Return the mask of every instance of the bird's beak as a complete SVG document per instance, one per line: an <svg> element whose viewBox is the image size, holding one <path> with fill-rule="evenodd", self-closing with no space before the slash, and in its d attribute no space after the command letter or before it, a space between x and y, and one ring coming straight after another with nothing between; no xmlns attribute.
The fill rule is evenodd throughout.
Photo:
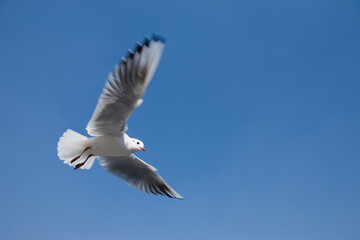
<svg viewBox="0 0 360 240"><path fill-rule="evenodd" d="M142 147L139 148L143 151L146 151L146 149Z"/></svg>

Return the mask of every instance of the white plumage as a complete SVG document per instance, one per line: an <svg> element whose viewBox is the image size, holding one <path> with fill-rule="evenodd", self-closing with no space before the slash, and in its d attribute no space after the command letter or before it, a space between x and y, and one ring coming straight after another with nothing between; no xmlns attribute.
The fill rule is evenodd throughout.
<svg viewBox="0 0 360 240"><path fill-rule="evenodd" d="M95 137L88 138L69 129L63 134L58 143L58 156L64 163L75 167L75 169L90 169L96 158L99 158L102 166L109 172L121 178L130 185L140 190L148 193L165 195L176 198L183 198L179 194L168 185L156 172L157 170L152 166L144 162L133 154L140 150L145 151L144 144L139 140L129 137L125 132L127 129L126 121L134 110L142 104L142 97L154 74L161 58L164 47L164 43L163 39L154 35L151 39L146 38L143 44L137 43L136 47L133 51L129 50L128 56L123 58L121 62L109 76L92 117L87 126L88 134Z"/></svg>

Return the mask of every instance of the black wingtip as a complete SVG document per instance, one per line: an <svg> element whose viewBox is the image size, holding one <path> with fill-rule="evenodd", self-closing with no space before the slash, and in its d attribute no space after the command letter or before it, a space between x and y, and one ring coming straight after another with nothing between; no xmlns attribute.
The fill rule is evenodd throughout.
<svg viewBox="0 0 360 240"><path fill-rule="evenodd" d="M143 46L147 46L148 47L151 40L149 37L145 37L142 44Z"/></svg>
<svg viewBox="0 0 360 240"><path fill-rule="evenodd" d="M165 41L165 38L160 35L154 34L152 34L151 38L147 37L145 37L145 39L143 41L142 45L145 46L149 46L149 43L152 41L158 41L162 43L165 43L166 39Z"/></svg>
<svg viewBox="0 0 360 240"><path fill-rule="evenodd" d="M134 55L134 50L133 52L130 48L127 53L127 56L124 58L128 59L126 58L132 58Z"/></svg>
<svg viewBox="0 0 360 240"><path fill-rule="evenodd" d="M165 43L165 38L160 35L154 34L152 34L150 38L146 36L143 41L142 43L138 42L135 45L132 50L130 48L127 52L125 56L125 58L123 58L121 62L126 61L126 59L134 57L134 54L137 52L141 52L143 47L145 46L149 47L150 42L153 41L157 41L163 43Z"/></svg>
<svg viewBox="0 0 360 240"><path fill-rule="evenodd" d="M152 35L151 39L155 41L160 41L161 43L165 43L166 39L160 35L152 34Z"/></svg>
<svg viewBox="0 0 360 240"><path fill-rule="evenodd" d="M142 46L140 42L137 42L134 47L133 50L133 52L141 52L143 46Z"/></svg>

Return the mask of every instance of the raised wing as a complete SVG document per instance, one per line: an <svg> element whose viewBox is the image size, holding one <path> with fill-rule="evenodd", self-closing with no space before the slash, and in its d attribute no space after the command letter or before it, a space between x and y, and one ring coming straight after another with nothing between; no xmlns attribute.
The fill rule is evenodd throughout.
<svg viewBox="0 0 360 240"><path fill-rule="evenodd" d="M129 156L119 156L115 157L103 156L99 157L101 166L102 166L109 172L124 180L128 184L144 192L157 195L158 194L162 195L166 195L169 197L183 199L183 197L170 187L156 172L157 170L152 166L146 163L137 157L133 154Z"/></svg>
<svg viewBox="0 0 360 240"><path fill-rule="evenodd" d="M122 59L121 63L115 67L114 72L109 74L108 80L104 88L92 117L87 126L88 134L94 136L111 135L116 136L127 130L126 121L134 110L142 104L142 97L155 72L161 58L164 46L164 40L158 36L154 36L150 39L146 38L143 44L138 43L133 51L129 50L128 56Z"/></svg>

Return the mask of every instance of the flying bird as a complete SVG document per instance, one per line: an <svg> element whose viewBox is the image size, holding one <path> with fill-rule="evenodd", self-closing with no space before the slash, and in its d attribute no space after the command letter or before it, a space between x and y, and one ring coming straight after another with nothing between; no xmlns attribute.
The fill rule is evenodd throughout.
<svg viewBox="0 0 360 240"><path fill-rule="evenodd" d="M63 134L58 143L58 156L64 163L77 169L89 169L93 166L95 159L100 160L100 164L104 169L122 179L130 185L144 192L163 195L174 198L182 199L182 196L169 186L160 175L156 173L157 169L138 158L134 153L140 151L146 151L143 142L137 139L129 137L126 133L127 129L126 123L132 112L142 104L142 99L147 87L151 81L160 61L164 47L164 38L154 35L150 38L146 38L142 44L137 43L134 50L129 50L127 57L123 58L119 65L115 66L114 72L109 74L108 79L92 116L86 128L89 135L94 136L89 138L69 129Z"/></svg>

